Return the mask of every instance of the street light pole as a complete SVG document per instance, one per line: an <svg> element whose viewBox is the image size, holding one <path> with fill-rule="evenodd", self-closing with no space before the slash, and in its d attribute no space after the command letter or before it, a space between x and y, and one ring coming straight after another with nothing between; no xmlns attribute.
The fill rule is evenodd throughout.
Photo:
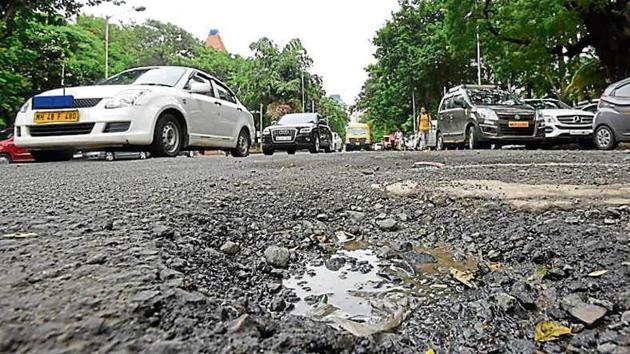
<svg viewBox="0 0 630 354"><path fill-rule="evenodd" d="M305 113L306 111L306 104L305 89L304 74L304 70L302 70L301 73L301 79L302 97L302 105L303 111L301 112Z"/></svg>
<svg viewBox="0 0 630 354"><path fill-rule="evenodd" d="M132 11L141 12L145 11L147 7L142 6L138 7L134 7L131 9L115 15L109 15L105 17L105 79L109 79L109 23L112 18Z"/></svg>
<svg viewBox="0 0 630 354"><path fill-rule="evenodd" d="M478 85L482 85L481 72L481 49L480 38L479 25L477 25L476 29L477 49L477 67L478 81Z"/></svg>
<svg viewBox="0 0 630 354"><path fill-rule="evenodd" d="M109 79L109 22L112 17L113 16L106 16L105 19L105 79Z"/></svg>

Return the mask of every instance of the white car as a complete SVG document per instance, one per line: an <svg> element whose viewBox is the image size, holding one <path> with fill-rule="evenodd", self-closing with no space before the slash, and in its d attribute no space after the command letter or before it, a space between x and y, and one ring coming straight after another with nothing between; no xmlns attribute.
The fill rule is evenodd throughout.
<svg viewBox="0 0 630 354"><path fill-rule="evenodd" d="M332 150L336 152L342 152L343 148L343 141L339 135L335 132L332 133L333 137L333 146Z"/></svg>
<svg viewBox="0 0 630 354"><path fill-rule="evenodd" d="M577 142L581 145L585 146L592 147L593 143L593 126L594 114L588 111L578 110L573 108L559 100L553 99L527 99L526 103L536 108L537 114L543 118L545 122L545 140L548 142Z"/></svg>
<svg viewBox="0 0 630 354"><path fill-rule="evenodd" d="M176 157L183 149L198 150L213 149L229 151L236 157L248 156L255 130L253 117L225 84L210 75L192 68L178 67L145 67L128 70L92 86L59 89L45 92L29 100L18 113L15 124L15 145L31 150L33 157L38 161L58 161L71 159L74 151L79 150L86 151L119 148L143 150L148 149L155 157Z"/></svg>

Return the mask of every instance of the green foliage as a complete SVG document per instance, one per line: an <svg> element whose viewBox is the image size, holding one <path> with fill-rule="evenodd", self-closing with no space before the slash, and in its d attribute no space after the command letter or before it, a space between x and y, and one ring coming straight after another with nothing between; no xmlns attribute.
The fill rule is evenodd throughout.
<svg viewBox="0 0 630 354"><path fill-rule="evenodd" d="M399 9L373 39L377 48L376 63L368 67L369 79L364 85L356 107L367 111L367 120L372 124L376 139L400 127L409 132L412 113L411 98L414 92L419 107L424 105L434 115L444 89L460 84L476 82L476 37L479 30L481 42L484 83L495 83L515 90L524 96L550 96L573 102L598 97L609 81L618 80L630 74L630 8L627 1L580 0L401 0Z"/></svg>
<svg viewBox="0 0 630 354"><path fill-rule="evenodd" d="M252 56L248 58L208 49L190 33L172 24L150 20L145 23L126 26L110 24L110 73L114 74L133 67L157 65L178 65L194 67L212 74L232 88L243 103L252 110L259 110L262 103L264 107L277 106L288 107L287 112L302 111L302 80L306 93L304 105L309 110L313 105L329 118L335 130L342 134L345 128L346 116L345 109L325 97L320 77L310 74L309 70L313 63L306 50L297 38L281 48L265 37L251 44ZM9 123L27 98L44 91L60 87L62 67L66 67L66 86L89 85L103 78L105 49L104 44L105 20L101 18L78 16L75 24L69 23L56 13L49 16L45 11L26 11L24 6L15 16L14 22L19 25L12 29L11 34L0 40L0 117L0 125ZM271 121L270 117L265 117L266 125ZM72 12L74 7L62 8Z"/></svg>

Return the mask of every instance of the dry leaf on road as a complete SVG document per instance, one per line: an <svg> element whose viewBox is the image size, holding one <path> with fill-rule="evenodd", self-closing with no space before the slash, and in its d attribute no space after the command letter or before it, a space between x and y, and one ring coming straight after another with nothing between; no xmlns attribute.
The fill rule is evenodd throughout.
<svg viewBox="0 0 630 354"><path fill-rule="evenodd" d="M544 342L551 341L555 340L564 335L571 334L571 329L560 324L555 322L547 321L541 321L536 325L535 330L535 342Z"/></svg>
<svg viewBox="0 0 630 354"><path fill-rule="evenodd" d="M451 274L452 276L463 284L470 288L476 289L477 285L473 283L473 281L474 277L472 273L468 272L464 272L454 268L451 268Z"/></svg>

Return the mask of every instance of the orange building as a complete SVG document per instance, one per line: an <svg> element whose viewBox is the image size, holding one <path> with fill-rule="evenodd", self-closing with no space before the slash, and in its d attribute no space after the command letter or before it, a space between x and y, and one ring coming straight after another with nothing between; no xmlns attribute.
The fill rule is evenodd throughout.
<svg viewBox="0 0 630 354"><path fill-rule="evenodd" d="M228 52L227 51L220 35L218 30L216 29L211 29L207 38L206 43L206 47L208 48L212 48L218 51L224 52Z"/></svg>

